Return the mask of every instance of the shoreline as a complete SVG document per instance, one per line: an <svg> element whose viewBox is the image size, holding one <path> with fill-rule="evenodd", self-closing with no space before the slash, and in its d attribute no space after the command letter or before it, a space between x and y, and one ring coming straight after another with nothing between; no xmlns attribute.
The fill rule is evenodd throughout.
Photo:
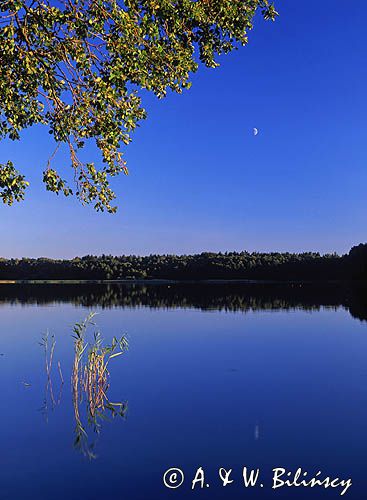
<svg viewBox="0 0 367 500"><path fill-rule="evenodd" d="M367 280L278 280L261 280L239 279L209 279L185 280L163 279L132 279L110 280L51 280L45 279L43 280L0 280L0 285L60 285L98 284L146 285L161 285L184 284L220 284L249 285L253 284L258 285L270 285L275 284L286 285L320 284L320 285L331 284L341 284L346 285L367 284Z"/></svg>

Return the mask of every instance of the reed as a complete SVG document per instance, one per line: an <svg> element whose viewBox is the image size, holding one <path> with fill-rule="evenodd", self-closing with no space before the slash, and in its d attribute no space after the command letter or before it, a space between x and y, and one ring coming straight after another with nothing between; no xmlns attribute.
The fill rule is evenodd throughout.
<svg viewBox="0 0 367 500"><path fill-rule="evenodd" d="M55 336L51 334L51 339L50 337L48 329L42 338L40 343L39 344L43 347L45 356L45 368L48 380L52 379L51 378L51 374L54 352L56 343Z"/></svg>
<svg viewBox="0 0 367 500"><path fill-rule="evenodd" d="M107 414L113 417L118 416L125 417L127 410L127 402L111 402L108 397L108 390L110 386L110 374L108 368L111 360L125 353L128 348L128 342L125 334L120 338L113 337L111 345L105 345L99 330L94 332L90 344L87 340L89 328L95 326L94 319L96 313L92 312L82 321L75 324L73 328L74 354L72 365L71 384L75 424L75 434L74 447L90 459L96 458L94 451L96 441L90 441L87 431L87 426L93 426L94 433L98 436L101 428L101 420L106 420ZM40 343L44 350L45 355L46 389L44 405L41 409L48 420L48 393L52 402L52 409L61 402L61 397L64 380L60 362L56 363L61 382L59 398L57 404L53 394L52 381L53 363L56 343L55 336L46 331ZM83 424L84 419L87 423Z"/></svg>
<svg viewBox="0 0 367 500"><path fill-rule="evenodd" d="M83 384L88 400L88 407L90 415L94 420L98 411L103 411L106 409L111 409L112 404L107 397L107 393L109 386L109 375L108 366L112 358L120 356L128 349L128 344L125 335L119 339L114 337L110 346L103 346L103 340L100 333L96 332L94 335L94 342L88 352L86 364L84 368Z"/></svg>
<svg viewBox="0 0 367 500"><path fill-rule="evenodd" d="M62 391L64 383L61 367L60 361L58 361L58 370L61 382L59 394L56 402L53 391L52 372L56 341L54 334L50 335L48 329L39 343L44 350L46 378L45 394L44 403L41 409L47 421L48 419L48 395L50 396L51 402L51 408L54 409L57 404L60 404L61 400Z"/></svg>
<svg viewBox="0 0 367 500"><path fill-rule="evenodd" d="M114 337L110 345L105 346L100 332L96 331L93 335L93 340L89 346L87 339L87 332L90 326L94 326L95 313L90 313L84 321L76 324L73 329L74 347L74 357L71 381L72 385L74 413L76 428L75 432L76 436L74 444L84 455L91 459L95 458L94 443L89 444L87 431L82 422L80 406L85 396L87 419L88 424L93 426L95 433L99 434L101 426L100 421L105 420L107 411L113 417L118 416L125 417L127 410L127 403L123 402L113 403L108 398L109 381L110 375L108 367L111 360L125 353L128 348L128 342L125 335L119 339Z"/></svg>

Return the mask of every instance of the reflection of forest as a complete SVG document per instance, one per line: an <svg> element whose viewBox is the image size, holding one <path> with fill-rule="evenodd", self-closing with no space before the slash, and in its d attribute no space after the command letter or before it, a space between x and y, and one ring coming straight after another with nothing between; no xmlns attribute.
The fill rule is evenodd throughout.
<svg viewBox="0 0 367 500"><path fill-rule="evenodd" d="M344 307L356 318L367 321L367 284L319 283L285 283L211 284L205 283L189 284L177 283L173 284L132 285L118 284L13 284L0 285L0 303L23 304L71 303L78 306L110 308L117 307L182 308L195 308L206 310L240 311L301 309L308 310L317 310L323 307Z"/></svg>

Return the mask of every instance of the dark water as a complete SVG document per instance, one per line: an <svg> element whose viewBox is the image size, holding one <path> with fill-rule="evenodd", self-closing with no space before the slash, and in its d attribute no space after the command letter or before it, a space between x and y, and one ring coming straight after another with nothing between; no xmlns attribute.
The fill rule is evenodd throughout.
<svg viewBox="0 0 367 500"><path fill-rule="evenodd" d="M300 466L311 477L320 470L324 476L352 478L353 484L344 497L358 500L366 497L367 481L364 469L367 445L367 299L365 288L331 285L185 285L137 286L77 285L0 285L1 334L0 339L1 448L0 459L0 496L1 500L116 499L260 499L317 499L339 498L342 489L288 488L272 489L272 468L283 467L294 473ZM110 361L109 401L128 404L126 417L99 419L99 434L85 412L85 399L80 401L80 413L86 433L79 448L75 446L77 425L71 385L73 354L72 325L91 311L99 312L96 320L106 342L125 332L129 338L129 352ZM47 382L41 338L47 328L56 338L52 375L53 399ZM162 476L170 467L178 467L185 472L184 485L171 491L163 485ZM255 488L243 488L242 473L243 466L261 469L261 478ZM198 467L204 467L207 487L191 489L191 483ZM224 488L218 476L219 467L231 469L234 482ZM59 360L65 382L63 386L56 366ZM88 451L96 455L94 459L88 458Z"/></svg>

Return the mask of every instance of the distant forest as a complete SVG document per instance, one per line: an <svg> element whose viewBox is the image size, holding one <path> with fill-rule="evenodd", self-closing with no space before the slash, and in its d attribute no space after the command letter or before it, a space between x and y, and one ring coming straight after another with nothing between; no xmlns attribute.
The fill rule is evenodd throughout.
<svg viewBox="0 0 367 500"><path fill-rule="evenodd" d="M109 255L95 256L89 255L68 260L56 260L45 258L0 259L0 280L128 280L141 279L196 280L278 280L282 281L329 280L360 280L367 279L367 244L361 244L352 248L348 254L341 256L334 254L321 255L317 253L280 253L236 252L214 253L206 252L194 255L184 255L114 256Z"/></svg>

